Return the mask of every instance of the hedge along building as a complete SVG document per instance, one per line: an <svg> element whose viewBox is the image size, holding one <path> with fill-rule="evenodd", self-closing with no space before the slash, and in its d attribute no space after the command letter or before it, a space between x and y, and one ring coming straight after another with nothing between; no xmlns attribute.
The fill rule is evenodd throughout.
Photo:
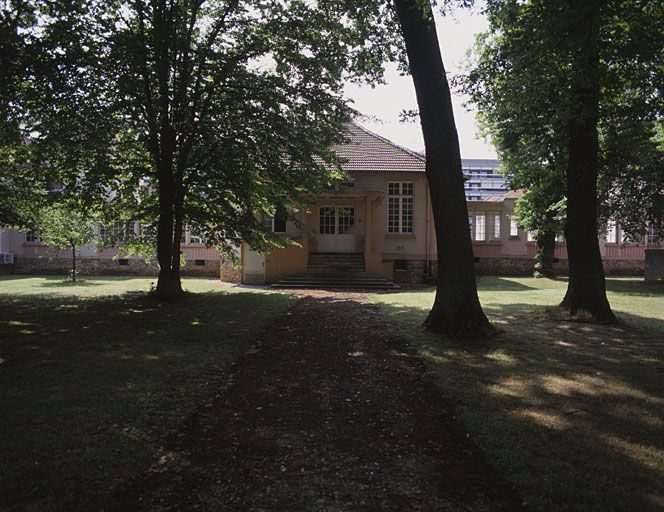
<svg viewBox="0 0 664 512"><path fill-rule="evenodd" d="M249 285L274 283L293 285L298 283L296 276L314 276L328 263L332 272L336 265L344 271L364 271L398 283L422 282L435 275L437 268L436 240L423 155L398 146L388 140L354 124L347 126L347 142L334 149L344 162L342 166L350 178L313 199L317 206L309 211L297 213L297 223L287 219L283 211L275 218L263 218L267 227L285 235L296 244L262 253L254 251L245 243L241 249L241 280ZM464 167L469 168L466 194L468 198L469 222L477 273L513 275L529 275L533 269L533 258L537 251L533 237L519 228L512 217L519 192L506 190L495 171L497 161L464 160ZM608 272L642 273L644 258L643 247L610 243L600 236L600 246ZM564 243L561 239L556 248L556 262L559 271L566 272L567 253ZM473 185L479 175L495 178L490 182L490 193L482 194Z"/></svg>

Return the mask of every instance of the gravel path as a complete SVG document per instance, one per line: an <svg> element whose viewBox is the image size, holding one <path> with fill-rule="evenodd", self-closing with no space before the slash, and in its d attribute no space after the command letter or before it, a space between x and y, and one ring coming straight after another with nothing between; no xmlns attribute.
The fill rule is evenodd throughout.
<svg viewBox="0 0 664 512"><path fill-rule="evenodd" d="M185 422L179 432L167 441L163 458L154 468L120 490L107 510L342 511L521 511L519 496L487 462L456 421L451 405L434 385L420 357L359 293L307 293L273 324L250 352L241 358L224 388Z"/></svg>

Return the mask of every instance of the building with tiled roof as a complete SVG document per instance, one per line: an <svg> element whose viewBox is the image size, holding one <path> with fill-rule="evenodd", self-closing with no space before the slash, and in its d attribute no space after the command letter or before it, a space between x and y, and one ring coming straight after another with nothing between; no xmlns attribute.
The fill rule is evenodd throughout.
<svg viewBox="0 0 664 512"><path fill-rule="evenodd" d="M418 153L402 147L354 123L349 123L346 127L347 142L334 148L335 153L344 160L342 168L347 171L370 171L374 172L407 171L425 171L425 157Z"/></svg>
<svg viewBox="0 0 664 512"><path fill-rule="evenodd" d="M218 252L188 230L184 232L182 250L187 262L182 271L203 275L218 271L223 278L256 284L280 282L284 286L312 286L350 284L356 286L392 286L389 282L420 282L433 277L437 269L437 246L424 155L399 146L355 124L347 125L347 142L334 148L349 178L313 198L311 209L290 213L279 207L274 218L262 216L261 220L266 228L291 239L293 245L263 253L255 252L244 242L239 249L242 265L239 271L228 264L222 263ZM516 200L522 191L508 191L504 179L496 171L499 163L494 160L463 159L463 168L468 178L466 185L468 220L476 266L479 271L503 274L526 274L531 273L536 246L528 234L519 228L512 217ZM63 255L41 244L38 234L0 229L0 262L15 261L14 271L33 273L45 268L54 271ZM80 264L84 273L87 265L96 272L121 273L151 273L155 267L147 267L141 259L121 256L115 248L81 248ZM634 262L636 271L643 268L643 248L621 245L619 230L615 227L612 235L600 244L603 257L614 262ZM567 259L564 243L556 246L556 258L563 262Z"/></svg>
<svg viewBox="0 0 664 512"><path fill-rule="evenodd" d="M402 147L354 123L348 123L347 128L347 143L337 146L334 151L346 161L342 166L347 171L425 171L425 155ZM509 188L503 175L498 172L500 163L494 159L462 159L462 169L466 178L465 183L466 198L470 201L486 200L487 197L506 192Z"/></svg>

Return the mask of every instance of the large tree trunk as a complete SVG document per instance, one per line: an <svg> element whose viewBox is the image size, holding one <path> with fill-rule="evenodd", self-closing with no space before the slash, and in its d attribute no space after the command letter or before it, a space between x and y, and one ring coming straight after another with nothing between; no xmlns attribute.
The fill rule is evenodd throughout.
<svg viewBox="0 0 664 512"><path fill-rule="evenodd" d="M535 270L534 277L555 277L555 273L553 267L553 263L555 251L556 235L554 231L550 230L547 230L538 235L537 241L538 251L536 258Z"/></svg>
<svg viewBox="0 0 664 512"><path fill-rule="evenodd" d="M574 21L570 39L572 43L572 80L568 146L567 189L567 205L566 234L569 264L569 281L567 291L561 305L572 314L583 312L589 313L598 322L617 322L606 297L605 278L598 239L597 214L597 182L599 163L599 151L598 128L600 85L599 68L599 31L601 2L579 2L567 0Z"/></svg>
<svg viewBox="0 0 664 512"><path fill-rule="evenodd" d="M179 244L180 238L174 239L175 188L172 171L172 155L170 163L162 160L159 171L159 215L157 239L157 257L159 265L159 273L156 290L157 296L163 300L174 300L180 297L183 293L181 285L179 270ZM174 252L177 248L178 252L177 257L178 264L174 268Z"/></svg>
<svg viewBox="0 0 664 512"><path fill-rule="evenodd" d="M183 294L179 272L179 235L176 244L174 238L174 229L176 200L178 189L174 174L174 159L177 149L177 137L173 127L172 83L171 68L174 57L174 51L172 47L174 30L174 4L169 7L166 2L157 2L153 17L153 41L156 63L158 102L154 107L150 105L151 116L149 118L150 130L159 131L158 137L152 132L152 144L159 186L159 211L157 249L157 256L160 268L156 291L158 297L163 300L175 300ZM174 250L177 250L178 265L173 267ZM147 97L148 102L152 100L149 93Z"/></svg>
<svg viewBox="0 0 664 512"><path fill-rule="evenodd" d="M429 183L437 245L438 261L437 291L434 304L424 324L430 330L441 333L474 336L487 333L493 330L482 309L478 298L474 271L472 245L468 225L468 215L464 189L458 136L455 124L449 87L439 47L433 14L428 0L425 4L417 0L394 0L406 46L410 69L415 87L426 151L426 174Z"/></svg>

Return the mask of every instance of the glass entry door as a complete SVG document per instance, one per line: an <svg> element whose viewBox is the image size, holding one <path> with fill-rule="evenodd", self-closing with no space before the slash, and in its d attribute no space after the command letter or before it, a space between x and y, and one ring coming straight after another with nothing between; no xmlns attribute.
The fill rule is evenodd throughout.
<svg viewBox="0 0 664 512"><path fill-rule="evenodd" d="M355 237L355 208L347 206L328 206L319 208L319 226L318 249L321 252L355 252L356 248Z"/></svg>

